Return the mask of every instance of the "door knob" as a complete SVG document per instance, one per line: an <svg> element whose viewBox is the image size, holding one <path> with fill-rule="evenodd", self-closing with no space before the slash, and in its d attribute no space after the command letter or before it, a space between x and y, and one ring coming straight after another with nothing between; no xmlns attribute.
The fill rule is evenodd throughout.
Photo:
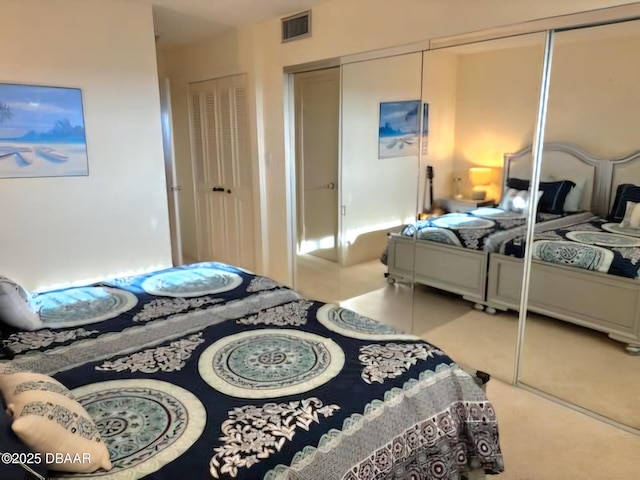
<svg viewBox="0 0 640 480"><path fill-rule="evenodd" d="M227 189L227 193L230 194L232 193L230 189Z"/></svg>
<svg viewBox="0 0 640 480"><path fill-rule="evenodd" d="M332 190L335 189L335 184L332 182L330 182L327 186L327 188Z"/></svg>

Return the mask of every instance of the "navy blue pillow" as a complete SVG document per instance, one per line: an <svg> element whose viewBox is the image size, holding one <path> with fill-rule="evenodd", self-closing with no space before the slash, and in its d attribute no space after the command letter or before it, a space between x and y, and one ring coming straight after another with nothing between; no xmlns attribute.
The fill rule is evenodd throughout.
<svg viewBox="0 0 640 480"><path fill-rule="evenodd" d="M566 198L570 191L575 186L574 182L567 180L561 180L563 181L547 182L540 182L539 190L543 192L543 194L539 202L539 210L544 213L559 214L565 213L563 209Z"/></svg>
<svg viewBox="0 0 640 480"><path fill-rule="evenodd" d="M11 419L4 409L0 400L0 450L4 453L10 453L15 455L21 453L29 453L33 452L15 435L11 428ZM32 474L18 464L8 464L4 462L0 462L0 479L5 480L36 480L38 477ZM43 456L40 464L34 463L29 463L28 466L42 477L47 478L48 471Z"/></svg>
<svg viewBox="0 0 640 480"><path fill-rule="evenodd" d="M614 203L607 219L609 221L616 222L620 222L623 220L626 208L627 201L636 202L640 202L640 186L632 184L620 184L617 188Z"/></svg>
<svg viewBox="0 0 640 480"><path fill-rule="evenodd" d="M507 186L508 188L512 188L518 190L527 190L529 189L530 181L525 179L513 178L508 178L507 181Z"/></svg>

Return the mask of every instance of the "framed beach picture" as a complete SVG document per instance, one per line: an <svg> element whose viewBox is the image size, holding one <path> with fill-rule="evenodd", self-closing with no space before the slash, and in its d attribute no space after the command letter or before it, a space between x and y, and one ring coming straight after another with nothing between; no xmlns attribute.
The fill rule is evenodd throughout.
<svg viewBox="0 0 640 480"><path fill-rule="evenodd" d="M418 134L420 121L418 113L421 104L420 100L408 100L410 101L384 102L380 102L378 158L387 158L413 156L417 156L419 152L418 150L419 142Z"/></svg>
<svg viewBox="0 0 640 480"><path fill-rule="evenodd" d="M0 178L48 177L63 176L88 176L88 163L81 89L0 83Z"/></svg>

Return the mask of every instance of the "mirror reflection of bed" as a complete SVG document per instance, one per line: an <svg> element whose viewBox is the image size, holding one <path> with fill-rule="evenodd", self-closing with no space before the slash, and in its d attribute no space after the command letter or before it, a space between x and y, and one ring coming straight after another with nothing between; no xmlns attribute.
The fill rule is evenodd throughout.
<svg viewBox="0 0 640 480"><path fill-rule="evenodd" d="M640 431L640 423L638 370L640 357L628 354L637 352L639 328L638 313L640 306L637 297L640 281L637 277L640 252L637 246L637 231L619 227L627 210L626 201L638 202L638 197L626 197L617 212L613 212L619 184L640 185L640 159L632 154L640 149L636 126L640 121L640 102L636 94L640 71L633 62L629 62L626 52L637 51L640 46L640 21L622 23L557 33L555 40L545 137L550 141L569 141L600 158L612 159L602 177L601 190L609 195L598 195L602 203L593 211L608 222L589 222L575 227L574 239L595 243L591 250L595 263L596 251L600 256L600 272L586 272L584 279L599 279L593 283L577 283L569 276L566 298L557 306L573 309L578 299L583 304L582 320L587 320L586 327L563 322L550 322L536 312L528 315L521 367L521 382ZM597 331L592 328L593 316L610 321ZM555 235L567 236L567 232L554 232L548 240L558 240ZM542 170L548 168L548 159L543 157Z"/></svg>
<svg viewBox="0 0 640 480"><path fill-rule="evenodd" d="M619 25L567 32L558 37L552 72L546 138L550 144L543 156L541 179L545 184L570 180L573 204L579 190L578 207L538 219L527 319L518 380L522 383L636 429L640 427L637 400L640 394L637 372L640 337L638 268L637 237L618 228L621 219L598 221L590 217L609 218L619 184L640 185L640 161L635 153L639 146L631 125L638 125L638 104L627 96L640 79L639 73L620 52L636 49L639 39L637 21ZM542 53L541 38L533 36L444 49L425 53L423 100L430 103L431 123L428 155L421 157L421 168L432 163L438 173L449 170L453 177L463 178L463 196L472 196L466 173L472 166L488 166L503 175L492 185L494 198L502 199L509 179L531 179L531 141L536 111ZM399 281L374 297L396 301L390 292L404 287L415 278L413 317L414 332L447 349L457 359L507 381L513 381L520 290L524 232L503 234L499 241L488 241L481 250L469 249L473 235L442 234L442 223L429 223L409 236L393 235L391 240L389 273ZM364 296L351 304L364 311L376 310ZM455 80L448 96L442 90L445 77ZM437 186L436 190L453 196L453 184ZM606 239L625 242L619 245L601 245ZM561 251L568 255L564 266L549 260L563 261ZM596 271L577 267L580 262ZM512 153L502 165L504 152ZM393 312L393 306L386 304L385 312ZM479 218L489 218L486 211Z"/></svg>

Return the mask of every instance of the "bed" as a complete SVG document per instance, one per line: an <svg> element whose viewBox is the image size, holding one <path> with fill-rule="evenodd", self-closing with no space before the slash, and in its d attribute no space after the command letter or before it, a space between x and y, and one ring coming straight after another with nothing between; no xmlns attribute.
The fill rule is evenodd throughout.
<svg viewBox="0 0 640 480"><path fill-rule="evenodd" d="M13 357L0 363L5 372L28 371L48 375L67 387L95 422L108 449L113 469L80 476L107 480L147 478L152 479L318 479L413 478L474 478L503 471L495 413L478 382L435 346L340 307L309 300L272 280L221 263L200 263L76 288L40 294L31 299L45 327L34 331L4 332L2 350ZM55 475L51 478L75 477L74 473Z"/></svg>
<svg viewBox="0 0 640 480"><path fill-rule="evenodd" d="M412 281L461 295L465 299L475 303L476 308L481 309L487 307L487 283L490 253L502 251L507 243L526 234L526 217L522 214L498 208L483 207L471 212L450 214L406 227L401 234L390 234L386 257L388 270L387 278L390 283L397 281ZM571 213L552 210L539 213L536 222L536 231L552 228L558 222L569 222L582 220L581 211L590 211L593 194L600 191L599 176L600 164L584 152L568 144L555 143L545 146L545 155L551 160L546 168L545 178L572 178L577 174L583 180L581 202ZM528 158L525 153L505 155L503 195L508 191L510 178L529 179L531 166L530 149ZM564 162L565 158L572 158L573 162Z"/></svg>
<svg viewBox="0 0 640 480"><path fill-rule="evenodd" d="M554 159L557 168L566 169L566 179L584 175L585 166L593 168L594 179L592 195L583 197L590 207L581 219L537 231L534 237L529 295L529 310L607 333L610 338L625 343L627 352L640 355L640 281L637 276L640 265L640 243L638 235L619 227L620 218L614 221L610 218L619 186L630 182L640 184L640 153L634 153L623 158L611 160L596 158L573 146L557 144L553 148L563 156ZM522 269L523 238L515 238L504 244L502 250L490 253L486 304L488 313L495 313L496 309L519 309ZM510 165L520 165L517 175L525 175L531 164L531 148L507 156ZM550 163L546 156L543 169Z"/></svg>

